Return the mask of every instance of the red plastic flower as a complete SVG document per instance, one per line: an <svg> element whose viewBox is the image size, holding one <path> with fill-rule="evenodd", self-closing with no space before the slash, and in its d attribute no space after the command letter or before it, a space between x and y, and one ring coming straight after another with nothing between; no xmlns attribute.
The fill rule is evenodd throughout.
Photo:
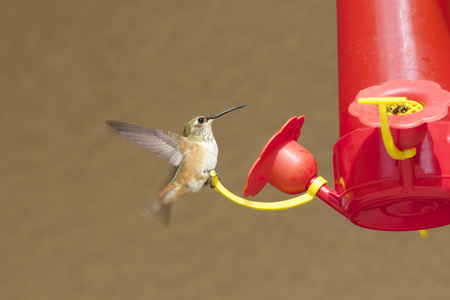
<svg viewBox="0 0 450 300"><path fill-rule="evenodd" d="M424 108L420 111L411 114L403 115L389 115L388 118L390 128L405 129L415 127L428 122L433 122L441 119L447 115L450 104L450 94L447 90L442 89L440 85L435 82L426 80L419 80L415 81L403 79L396 79L385 82L380 85L367 88L359 92L355 100L349 105L349 112L354 116L359 118L360 122L368 126L375 127L380 127L380 118L377 106L367 105L362 105L358 104L358 98L375 97L407 97L408 100L413 100L422 104Z"/></svg>
<svg viewBox="0 0 450 300"><path fill-rule="evenodd" d="M296 194L305 191L308 183L317 173L317 166L313 156L307 150L297 143L305 119L302 115L301 117L293 117L286 122L282 127L267 143L248 174L247 183L244 189L244 197L256 195L268 182L278 189L289 194Z"/></svg>

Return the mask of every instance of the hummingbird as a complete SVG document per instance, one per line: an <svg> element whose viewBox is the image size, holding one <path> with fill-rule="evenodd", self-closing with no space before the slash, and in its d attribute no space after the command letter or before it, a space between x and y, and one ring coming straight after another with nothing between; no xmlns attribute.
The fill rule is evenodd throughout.
<svg viewBox="0 0 450 300"><path fill-rule="evenodd" d="M147 206L145 206L142 212L145 217L154 217L168 228L171 207L173 202L191 193L199 192L203 186L209 182L209 172L216 167L218 155L218 147L212 131L212 124L214 120L230 112L246 106L245 104L224 111L213 116L194 116L189 118L184 125L183 135L176 134L168 131L158 130L137 125L109 120L105 122L120 134L132 140L147 149L153 152L158 156L167 160L177 168L174 176L167 186L163 188Z"/></svg>

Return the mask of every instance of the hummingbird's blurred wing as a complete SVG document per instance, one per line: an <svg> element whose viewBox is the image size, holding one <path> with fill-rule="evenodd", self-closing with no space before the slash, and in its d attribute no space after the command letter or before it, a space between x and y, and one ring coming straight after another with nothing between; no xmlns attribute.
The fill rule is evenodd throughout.
<svg viewBox="0 0 450 300"><path fill-rule="evenodd" d="M136 142L145 148L155 153L160 157L168 160L172 165L177 166L179 165L182 159L182 154L180 150L179 143L182 137L176 134L170 132L157 130L137 125L115 121L108 120L105 122L122 135Z"/></svg>

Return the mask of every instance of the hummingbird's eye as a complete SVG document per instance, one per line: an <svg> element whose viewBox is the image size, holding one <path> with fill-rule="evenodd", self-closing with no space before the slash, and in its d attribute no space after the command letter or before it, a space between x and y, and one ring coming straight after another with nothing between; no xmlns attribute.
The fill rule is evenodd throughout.
<svg viewBox="0 0 450 300"><path fill-rule="evenodd" d="M204 122L204 118L200 118L196 121L198 121L198 123L202 124Z"/></svg>

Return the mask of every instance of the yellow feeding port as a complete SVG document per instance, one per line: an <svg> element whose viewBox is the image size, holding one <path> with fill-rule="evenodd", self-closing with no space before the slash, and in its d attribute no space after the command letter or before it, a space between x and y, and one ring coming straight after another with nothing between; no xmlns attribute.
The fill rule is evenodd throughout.
<svg viewBox="0 0 450 300"><path fill-rule="evenodd" d="M390 115L406 115L415 113L420 111L423 109L423 105L420 103L416 101L412 100L405 100L407 101L403 104L387 105L387 113Z"/></svg>

